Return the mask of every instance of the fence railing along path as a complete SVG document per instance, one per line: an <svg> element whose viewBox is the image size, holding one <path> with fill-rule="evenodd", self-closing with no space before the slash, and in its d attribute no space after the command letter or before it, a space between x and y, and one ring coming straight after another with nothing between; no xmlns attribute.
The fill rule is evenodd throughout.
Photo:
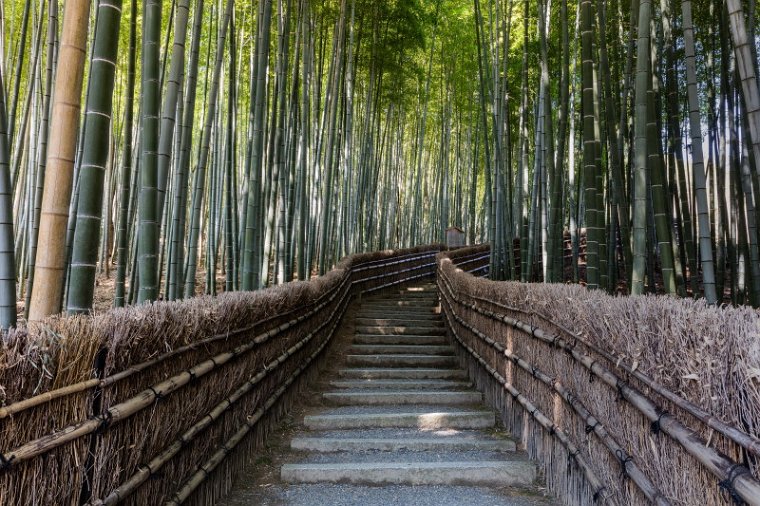
<svg viewBox="0 0 760 506"><path fill-rule="evenodd" d="M384 506L388 504L497 505L548 505L534 484L536 467L497 424L494 410L483 406L482 393L475 390L459 363L439 310L437 288L434 284L415 285L364 298L345 321L327 370L303 397L293 417L274 438L276 451L266 455L267 467L255 466L223 504L361 504L367 506ZM282 479L278 484L269 478L275 471Z"/></svg>
<svg viewBox="0 0 760 506"><path fill-rule="evenodd" d="M229 490L232 476L242 468L252 449L261 444L267 431L288 406L293 394L314 376L318 364L353 296L433 276L438 245L349 256L328 274L307 282L296 282L256 292L224 294L218 297L200 297L183 302L165 302L113 311L97 317L54 318L28 330L23 329L3 337L0 353L0 478L0 503L19 505L82 504L180 504L189 500L210 505Z"/></svg>
<svg viewBox="0 0 760 506"><path fill-rule="evenodd" d="M498 411L507 429L540 465L551 493L568 504L760 504L760 339L760 314L748 308L713 308L698 302L667 297L612 297L580 287L493 282L476 277L488 273L489 253L487 246L444 252L437 244L410 250L351 255L325 276L263 290L127 308L92 317L53 318L27 329L12 330L0 343L0 502L20 505L214 502L229 491L233 478L306 382L312 380L348 305L357 294L436 277L444 323L470 379Z"/></svg>

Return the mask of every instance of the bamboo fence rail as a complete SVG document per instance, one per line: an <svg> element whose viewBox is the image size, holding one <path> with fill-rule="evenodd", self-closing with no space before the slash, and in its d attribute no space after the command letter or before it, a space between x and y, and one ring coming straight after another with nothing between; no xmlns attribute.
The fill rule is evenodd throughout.
<svg viewBox="0 0 760 506"><path fill-rule="evenodd" d="M562 299L563 285L531 285L475 279L464 271L482 272L488 266L476 264L488 262L468 249L438 255L438 283L444 314L453 339L460 345L460 356L487 397L501 409L506 425L544 466L548 486L568 504L586 504L596 500L613 504L760 504L760 484L757 479L757 433L749 433L661 385L678 382L653 363L633 365L625 350L599 346L605 336L589 323L583 326L583 335L576 330L582 320L575 315L561 312L574 304L585 304L580 287L571 288L578 300ZM596 292L588 292L593 304L582 309L590 314L600 313L616 323L611 301L619 300ZM759 385L745 382L724 403L752 402L760 389ZM680 311L688 316L688 303L669 298L626 298L626 304L686 304ZM739 310L724 317L736 317L742 322L760 317ZM660 371L657 380L644 373L643 369ZM684 348L658 351L678 356ZM745 426L757 427L758 420L749 418ZM671 321L670 331L676 332L678 325ZM735 369L755 365L750 361ZM663 335L662 340L672 342L671 336ZM752 413L752 405L741 411Z"/></svg>
<svg viewBox="0 0 760 506"><path fill-rule="evenodd" d="M312 378L343 316L356 295L435 275L435 256L443 247L436 244L406 250L366 253L346 257L330 273L307 282L295 282L256 292L234 293L120 309L96 316L50 319L28 329L17 329L0 339L0 463L0 493L3 503L24 505L61 504L124 504L214 502L230 489L233 474L241 470L297 392Z"/></svg>

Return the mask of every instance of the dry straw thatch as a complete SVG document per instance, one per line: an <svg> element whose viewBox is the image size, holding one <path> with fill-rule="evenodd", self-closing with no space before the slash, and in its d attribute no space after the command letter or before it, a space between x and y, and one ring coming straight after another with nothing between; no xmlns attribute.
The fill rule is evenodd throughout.
<svg viewBox="0 0 760 506"><path fill-rule="evenodd" d="M729 504L734 500L760 504L760 483L756 480L760 470L760 313L750 308L711 308L702 302L668 297L614 297L578 286L486 281L461 271L478 269L478 262L461 263L487 251L487 247L440 254L438 276L444 312L470 371L492 402L501 408L506 424L545 468L548 486L568 504L587 504L594 500L617 504Z"/></svg>
<svg viewBox="0 0 760 506"><path fill-rule="evenodd" d="M229 490L235 473L243 468L253 449L262 444L268 430L287 407L292 394L312 378L323 352L354 295L435 274L435 254L442 249L438 244L411 249L351 255L326 275L306 282L295 282L255 292L223 294L217 297L199 297L180 302L163 302L111 311L95 317L51 318L28 329L11 330L0 341L0 503L21 505L146 503L169 502L211 503Z"/></svg>

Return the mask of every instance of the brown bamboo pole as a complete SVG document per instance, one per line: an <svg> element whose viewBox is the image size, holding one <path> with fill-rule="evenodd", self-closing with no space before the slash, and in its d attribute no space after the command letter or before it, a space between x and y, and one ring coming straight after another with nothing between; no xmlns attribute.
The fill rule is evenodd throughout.
<svg viewBox="0 0 760 506"><path fill-rule="evenodd" d="M333 319L333 325L329 332L329 336L311 356L298 368L288 378L267 400L265 404L260 408L238 429L234 435L230 438L202 465L198 469L190 478L186 480L170 500L164 504L168 505L179 505L186 501L201 484L206 481L215 468L225 459L253 428L260 419L275 403L293 382L324 349L331 339L348 305L344 304L339 316Z"/></svg>
<svg viewBox="0 0 760 506"><path fill-rule="evenodd" d="M541 329L516 319L485 310L475 305L458 301L458 303L494 320L504 323L541 341L561 349L594 375L619 392L620 396L649 420L658 423L661 431L682 446L684 450L702 464L706 469L723 482L729 483L738 496L752 506L756 505L760 506L760 483L746 469L715 449L707 446L705 442L674 417L666 413L661 413L653 402L588 355L577 350L574 346L558 335L550 335ZM447 282L445 270L441 269L444 281ZM442 259L441 265L445 263L446 259Z"/></svg>
<svg viewBox="0 0 760 506"><path fill-rule="evenodd" d="M64 5L63 24L51 114L51 121L39 229L40 242L37 249L35 265L35 282L33 287L29 311L29 321L37 321L49 315L60 312L63 283L66 265L66 237L77 136L80 119L82 88L90 6L90 0L67 0Z"/></svg>
<svg viewBox="0 0 760 506"><path fill-rule="evenodd" d="M346 290L340 303L343 309L339 318L327 319L318 327L310 332L299 342L264 367L228 397L223 400L178 438L174 442L146 464L140 467L135 474L112 491L101 501L93 501L93 504L112 505L117 504L131 495L146 481L177 454L184 447L218 419L237 402L250 391L268 375L304 346L330 322L334 322L330 333L331 337L345 310L350 292ZM293 380L303 372L313 360L324 348L330 340L330 337L322 343L317 351L291 374L289 378L276 394L270 397L276 400ZM265 412L271 405L268 400L263 410L258 411Z"/></svg>
<svg viewBox="0 0 760 506"><path fill-rule="evenodd" d="M662 506L670 505L670 502L641 470L632 458L633 458L607 431L604 427L580 401L566 389L562 385L558 380L547 375L540 370L472 326L459 316L453 308L450 299L451 294L447 291L442 291L448 309L459 324L531 375L559 394L566 403L571 406L584 422L590 428L612 455L618 460L623 472L633 481L641 492L654 504ZM464 342L458 336L451 322L448 311L444 311L447 322L459 341Z"/></svg>
<svg viewBox="0 0 760 506"><path fill-rule="evenodd" d="M562 331L567 336L607 360L610 364L614 364L643 383L652 390L712 429L721 434L755 455L760 457L760 439L732 426L715 416L710 414L698 406L672 392L661 385L642 372L626 364L622 360L613 356L570 330L539 313L509 306L475 295L470 295L473 299L488 303L505 310L516 312L541 319Z"/></svg>
<svg viewBox="0 0 760 506"><path fill-rule="evenodd" d="M234 358L249 352L284 331L307 319L308 315L302 315L297 318L256 336L253 340L237 347L231 351L223 352L144 390L135 396L111 407L104 413L89 419L72 424L56 432L25 443L13 449L3 456L12 466L35 457L97 430L104 430L114 423L124 420L145 409L158 400L184 387L193 381L219 368ZM330 301L334 300L340 292L336 290L331 292Z"/></svg>
<svg viewBox="0 0 760 506"><path fill-rule="evenodd" d="M565 432L555 424L528 399L510 383L495 369L473 349L466 344L456 333L452 332L457 341L507 392L511 396L516 400L531 417L566 448L568 452L568 456L572 458L581 469L590 487L594 492L594 498L611 504L611 498L602 496L603 491L607 488L596 475L591 466L582 455L579 448L575 446Z"/></svg>

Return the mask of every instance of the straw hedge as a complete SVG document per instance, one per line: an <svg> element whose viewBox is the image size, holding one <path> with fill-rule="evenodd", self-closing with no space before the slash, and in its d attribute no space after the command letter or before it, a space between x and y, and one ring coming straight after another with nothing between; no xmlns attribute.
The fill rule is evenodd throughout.
<svg viewBox="0 0 760 506"><path fill-rule="evenodd" d="M255 292L226 293L216 297L197 297L183 302L162 302L110 311L102 315L51 318L31 327L11 330L0 339L0 503L21 505L190 503L209 504L229 491L236 472L240 471L299 389L314 376L324 351L355 295L434 275L439 244L405 250L349 255L327 274L306 282L295 282Z"/></svg>
<svg viewBox="0 0 760 506"><path fill-rule="evenodd" d="M614 504L760 504L760 321L760 314L751 308L711 307L700 301L661 296L615 297L578 286L487 281L466 273L485 274L487 246L438 255L438 282L445 318L465 364L490 401L500 409L505 423L533 457L542 462L549 488L567 504L609 503Z"/></svg>

